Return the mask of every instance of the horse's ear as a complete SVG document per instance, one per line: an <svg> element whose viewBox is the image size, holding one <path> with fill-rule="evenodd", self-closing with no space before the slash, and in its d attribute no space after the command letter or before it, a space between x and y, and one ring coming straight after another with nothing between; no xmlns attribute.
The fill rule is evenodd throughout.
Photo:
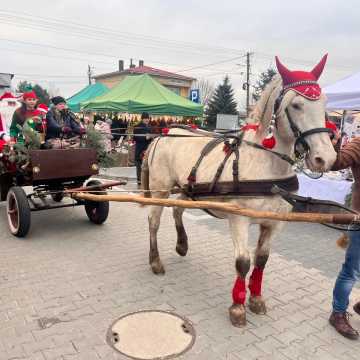
<svg viewBox="0 0 360 360"><path fill-rule="evenodd" d="M291 72L291 71L284 66L280 61L278 57L276 56L275 58L276 62L276 66L278 70L278 71L281 76L283 80L284 81L285 81L290 78Z"/></svg>
<svg viewBox="0 0 360 360"><path fill-rule="evenodd" d="M325 54L318 64L311 70L311 72L317 80L319 79L323 71L324 67L326 63L328 54Z"/></svg>

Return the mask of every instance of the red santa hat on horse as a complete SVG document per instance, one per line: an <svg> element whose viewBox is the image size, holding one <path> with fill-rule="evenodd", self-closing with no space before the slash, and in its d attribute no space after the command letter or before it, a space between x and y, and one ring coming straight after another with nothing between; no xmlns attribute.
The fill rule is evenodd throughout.
<svg viewBox="0 0 360 360"><path fill-rule="evenodd" d="M292 90L304 97L310 100L318 100L321 95L321 88L317 82L323 71L328 55L326 54L314 68L310 72L302 71L291 71L282 64L277 56L275 57L276 61L276 66L283 82L283 90L282 95L284 95L287 91ZM272 148L276 145L276 141L273 132L275 126L276 114L274 114L269 127L268 134L262 142L263 146L267 148Z"/></svg>

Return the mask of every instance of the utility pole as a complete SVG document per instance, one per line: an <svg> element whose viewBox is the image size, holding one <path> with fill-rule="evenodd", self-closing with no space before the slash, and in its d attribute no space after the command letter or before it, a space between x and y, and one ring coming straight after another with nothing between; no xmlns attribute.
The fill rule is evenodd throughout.
<svg viewBox="0 0 360 360"><path fill-rule="evenodd" d="M250 108L249 109L250 103L250 56L253 54L249 52L247 52L246 55L246 95L246 111L247 117L249 116Z"/></svg>
<svg viewBox="0 0 360 360"><path fill-rule="evenodd" d="M92 73L91 67L92 66L88 65L88 72L87 70L88 77L89 85L91 85L91 81Z"/></svg>

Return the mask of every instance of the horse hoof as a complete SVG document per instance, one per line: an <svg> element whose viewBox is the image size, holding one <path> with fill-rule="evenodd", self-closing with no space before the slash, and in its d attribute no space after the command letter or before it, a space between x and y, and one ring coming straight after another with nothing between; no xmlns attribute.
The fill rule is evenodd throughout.
<svg viewBox="0 0 360 360"><path fill-rule="evenodd" d="M261 296L253 296L249 298L249 308L253 313L258 314L265 315L267 311L265 302Z"/></svg>
<svg viewBox="0 0 360 360"><path fill-rule="evenodd" d="M165 270L163 265L162 264L160 260L156 260L151 263L151 268L153 273L157 275L163 275L165 274Z"/></svg>
<svg viewBox="0 0 360 360"><path fill-rule="evenodd" d="M179 255L184 257L185 256L186 256L188 250L188 246L186 245L177 244L176 247L176 251Z"/></svg>
<svg viewBox="0 0 360 360"><path fill-rule="evenodd" d="M242 327L246 325L246 315L245 306L241 304L234 304L229 308L229 312L230 320L233 326L238 327Z"/></svg>

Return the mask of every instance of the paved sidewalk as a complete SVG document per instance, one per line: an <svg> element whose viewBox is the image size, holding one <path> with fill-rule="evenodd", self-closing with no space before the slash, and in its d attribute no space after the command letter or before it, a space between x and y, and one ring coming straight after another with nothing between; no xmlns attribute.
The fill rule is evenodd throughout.
<svg viewBox="0 0 360 360"><path fill-rule="evenodd" d="M185 226L188 232L190 249L187 257L181 258L175 252L176 233L170 211L165 209L159 233L159 249L167 273L159 277L152 274L148 265L148 240L147 209L131 204L113 203L108 223L99 227L88 224L82 208L64 209L34 214L31 232L26 240L16 239L3 230L0 236L0 338L0 360L77 360L126 359L105 344L105 333L115 319L126 313L143 309L155 309L170 310L187 317L194 323L197 335L194 347L180 358L185 360L252 359L359 359L360 341L352 342L338 335L327 323L334 279L314 268L309 268L274 251L271 255L265 274L264 293L269 310L266 316L258 316L248 312L248 326L242 330L231 326L227 310L231 301L231 290L235 276L232 243L228 231L223 231L223 225L212 229L193 215L185 216ZM308 234L313 227L301 224L292 224L282 236ZM0 203L0 229L6 229L4 204ZM353 326L360 329L360 317L353 316ZM332 232L331 245L334 252L338 252L334 244L337 234ZM360 297L360 291L355 289L352 300Z"/></svg>
<svg viewBox="0 0 360 360"><path fill-rule="evenodd" d="M136 180L136 170L135 166L133 167L122 167L102 168L100 171L100 175L107 177L120 178L135 180Z"/></svg>

